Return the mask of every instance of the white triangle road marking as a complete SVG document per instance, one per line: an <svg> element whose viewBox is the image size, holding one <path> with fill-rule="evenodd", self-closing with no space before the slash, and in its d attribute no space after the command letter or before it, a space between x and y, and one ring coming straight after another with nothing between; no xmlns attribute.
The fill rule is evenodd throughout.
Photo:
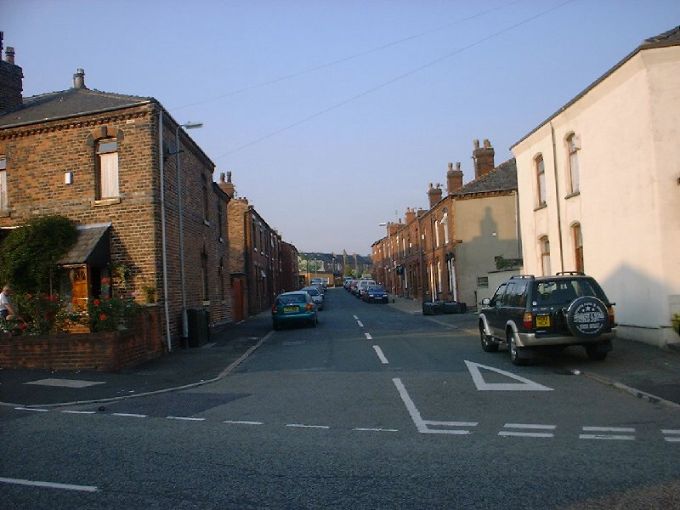
<svg viewBox="0 0 680 510"><path fill-rule="evenodd" d="M472 377L474 383L479 391L553 391L553 389L512 373L496 368L480 364L465 360L468 369ZM488 370L502 375L520 382L510 383L487 383L481 373L480 369Z"/></svg>

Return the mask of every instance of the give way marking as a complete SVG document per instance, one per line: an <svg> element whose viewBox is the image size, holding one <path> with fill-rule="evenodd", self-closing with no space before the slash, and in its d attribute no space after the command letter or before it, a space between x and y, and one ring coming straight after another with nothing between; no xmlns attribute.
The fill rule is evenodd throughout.
<svg viewBox="0 0 680 510"><path fill-rule="evenodd" d="M465 362L475 385L479 391L553 391L553 388L548 387L535 382L515 374L496 368L480 364L465 360ZM480 369L482 369L499 374L519 382L509 383L489 383L485 381Z"/></svg>

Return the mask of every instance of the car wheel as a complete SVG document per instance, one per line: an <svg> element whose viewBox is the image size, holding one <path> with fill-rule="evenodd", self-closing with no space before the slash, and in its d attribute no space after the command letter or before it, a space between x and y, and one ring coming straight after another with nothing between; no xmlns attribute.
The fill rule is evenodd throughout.
<svg viewBox="0 0 680 510"><path fill-rule="evenodd" d="M273 323L273 329L276 330L280 330L280 326L275 320Z"/></svg>
<svg viewBox="0 0 680 510"><path fill-rule="evenodd" d="M604 350L597 344L587 345L585 347L588 358L592 361L603 361L607 358L608 351Z"/></svg>
<svg viewBox="0 0 680 510"><path fill-rule="evenodd" d="M497 352L499 347L497 342L496 342L485 333L483 323L481 322L479 323L480 341L483 351L488 352Z"/></svg>
<svg viewBox="0 0 680 510"><path fill-rule="evenodd" d="M508 349L510 353L510 357L511 361L514 365L521 365L525 364L526 360L521 356L522 349L517 346L514 335L512 331L508 331L507 335L507 339Z"/></svg>

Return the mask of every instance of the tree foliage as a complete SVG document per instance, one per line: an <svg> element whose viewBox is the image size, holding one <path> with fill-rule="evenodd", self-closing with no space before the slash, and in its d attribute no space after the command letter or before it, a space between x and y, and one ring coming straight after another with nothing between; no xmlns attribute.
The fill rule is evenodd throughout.
<svg viewBox="0 0 680 510"><path fill-rule="evenodd" d="M12 231L0 245L0 282L10 282L17 292L49 292L50 278L56 273L58 260L62 257L75 242L77 238L77 230L71 221L61 216L47 216L33 219L25 225Z"/></svg>

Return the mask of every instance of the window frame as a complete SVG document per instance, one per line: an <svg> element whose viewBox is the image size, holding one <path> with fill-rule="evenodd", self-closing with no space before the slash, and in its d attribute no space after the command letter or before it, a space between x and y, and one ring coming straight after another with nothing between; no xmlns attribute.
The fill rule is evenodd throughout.
<svg viewBox="0 0 680 510"><path fill-rule="evenodd" d="M5 155L0 155L0 211L5 211L9 209L9 197L7 185L7 160Z"/></svg>
<svg viewBox="0 0 680 510"><path fill-rule="evenodd" d="M95 200L102 201L116 199L120 199L120 171L119 144L117 138L103 138L98 140L95 145L96 166L95 191ZM107 173L105 182L104 171ZM110 158L109 159L109 155L114 155Z"/></svg>
<svg viewBox="0 0 680 510"><path fill-rule="evenodd" d="M581 225L580 223L575 223L571 226L571 230L573 242L574 256L575 270L585 274L584 264L583 245L583 237Z"/></svg>
<svg viewBox="0 0 680 510"><path fill-rule="evenodd" d="M551 268L550 251L550 244L549 237L547 235L539 237L539 250L541 262L542 276L551 276L552 272Z"/></svg>
<svg viewBox="0 0 680 510"><path fill-rule="evenodd" d="M545 172L545 162L541 153L534 158L534 159L537 189L537 195L538 207L545 207L547 204L547 190Z"/></svg>
<svg viewBox="0 0 680 510"><path fill-rule="evenodd" d="M577 135L572 132L565 139L567 147L568 169L568 187L570 194L580 193L580 166L578 153L580 149Z"/></svg>

